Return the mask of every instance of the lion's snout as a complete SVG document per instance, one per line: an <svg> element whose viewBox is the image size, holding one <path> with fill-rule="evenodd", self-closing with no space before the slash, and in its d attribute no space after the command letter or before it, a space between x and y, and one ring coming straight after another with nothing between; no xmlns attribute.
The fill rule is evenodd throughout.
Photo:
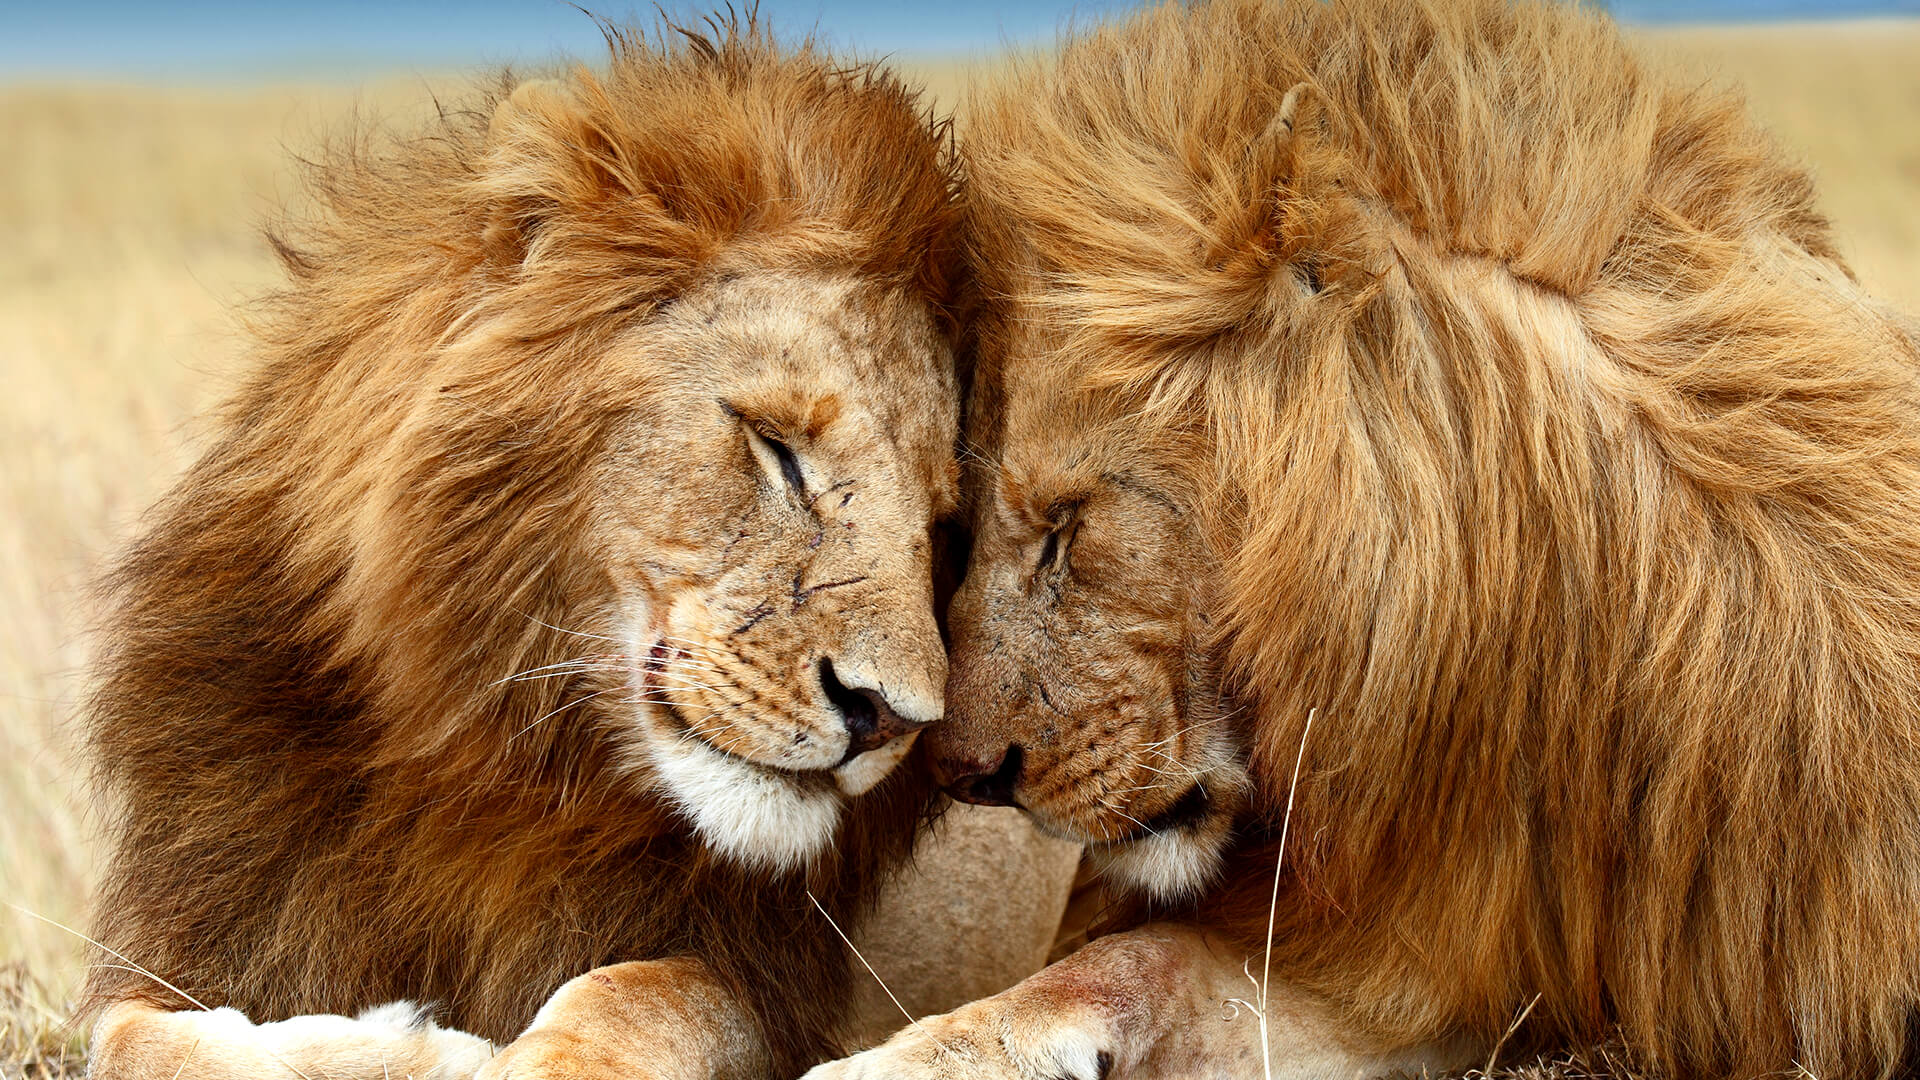
<svg viewBox="0 0 1920 1080"><path fill-rule="evenodd" d="M1019 744L1009 744L996 751L984 753L969 751L936 753L934 769L940 784L952 798L962 802L988 806L1019 806L1016 793L1024 768L1025 750Z"/></svg>
<svg viewBox="0 0 1920 1080"><path fill-rule="evenodd" d="M831 658L822 658L817 666L818 677L823 694L840 716L848 734L848 745L841 766L864 753L881 747L898 737L921 730L936 718L905 715L881 691L863 686L847 686L839 679Z"/></svg>

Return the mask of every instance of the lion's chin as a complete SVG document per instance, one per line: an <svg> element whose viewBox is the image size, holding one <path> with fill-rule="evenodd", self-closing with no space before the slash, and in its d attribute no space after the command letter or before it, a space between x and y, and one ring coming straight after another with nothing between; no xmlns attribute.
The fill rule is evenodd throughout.
<svg viewBox="0 0 1920 1080"><path fill-rule="evenodd" d="M843 794L850 798L864 794L886 777L910 751L918 736L917 730L898 737L877 748L863 753L833 770L835 784Z"/></svg>
<svg viewBox="0 0 1920 1080"><path fill-rule="evenodd" d="M644 739L649 765L668 798L692 826L697 837L720 855L747 867L776 872L798 871L817 857L833 841L844 798L825 774L788 773L754 764L715 749L699 739L652 735Z"/></svg>
<svg viewBox="0 0 1920 1080"><path fill-rule="evenodd" d="M1209 833L1196 833L1187 829L1177 829L1110 846L1088 845L1087 856L1101 873L1125 887L1145 893L1156 900L1174 902L1190 899L1200 893L1216 879L1221 865L1221 844Z"/></svg>

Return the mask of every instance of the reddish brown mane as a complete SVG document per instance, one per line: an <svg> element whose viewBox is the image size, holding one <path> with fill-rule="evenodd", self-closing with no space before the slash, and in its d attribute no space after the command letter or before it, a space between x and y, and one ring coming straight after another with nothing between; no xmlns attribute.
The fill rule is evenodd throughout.
<svg viewBox="0 0 1920 1080"><path fill-rule="evenodd" d="M807 877L763 878L713 859L613 765L589 723L537 722L567 704L565 680L499 681L582 651L567 629L598 571L570 542L587 512L582 473L610 420L637 407L646 388L601 368L596 346L704 279L753 270L847 272L913 291L944 311L956 277L945 135L898 80L874 67L845 67L810 47L784 51L752 23L661 42L615 31L605 72L575 71L565 107L536 103L489 132L489 118L512 86L394 146L351 138L315 171L326 215L279 242L292 283L259 318L259 366L227 408L216 443L157 509L115 573L88 725L116 848L99 891L97 936L209 1005L233 1004L257 1019L357 1009L396 997L435 1003L444 1021L500 1042L512 1038L560 981L606 962L697 952L754 1002L779 1067L790 1074L822 1054L840 1016L842 949L804 896L808 887L843 922L908 846L928 789L906 769L849 809L838 852ZM89 983L93 1003L134 995L185 1006L138 974L101 968Z"/></svg>
<svg viewBox="0 0 1920 1080"><path fill-rule="evenodd" d="M1011 395L1060 384L1141 426L1157 420L1201 449L1165 462L1205 493L1221 660L1249 711L1260 817L1200 914L1264 945L1279 819L1306 718L1313 711L1273 949L1273 977L1329 994L1394 1046L1460 1028L1496 1037L1536 992L1529 1030L1587 1039L1619 1027L1637 1050L1681 1075L1756 1075L1798 1063L1820 1075L1869 1075L1902 1061L1920 990L1920 608L1920 359L1911 340L1849 280L1808 183L1723 94L1664 86L1640 68L1606 20L1557 4L1302 1L1168 6L1080 38L1053 68L1025 68L971 108L967 156L984 289L1007 302L980 330L982 377L970 429L991 455ZM1259 150L1289 88L1307 87L1295 136Z"/></svg>

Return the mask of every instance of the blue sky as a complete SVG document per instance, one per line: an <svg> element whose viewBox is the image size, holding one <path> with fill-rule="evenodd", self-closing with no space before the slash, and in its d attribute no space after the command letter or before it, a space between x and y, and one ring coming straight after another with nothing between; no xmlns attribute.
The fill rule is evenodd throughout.
<svg viewBox="0 0 1920 1080"><path fill-rule="evenodd" d="M560 53L589 54L600 46L593 22L562 0L348 0L300 5L240 0L189 0L173 4L117 0L0 0L0 78L160 78L186 80L272 76L305 77L332 72L345 77L395 67L426 68L515 61L534 64ZM834 43L868 54L960 53L1046 39L1067 20L1130 7L1125 0L1029 3L965 0L923 4L886 3L873 0L763 0L762 9L782 31L797 35L817 25ZM1876 14L1920 15L1920 0L1611 0L1615 11L1632 22L1658 22ZM621 0L582 4L609 16L652 18L652 5ZM682 13L706 10L697 2L666 0L666 9Z"/></svg>
<svg viewBox="0 0 1920 1080"><path fill-rule="evenodd" d="M594 22L563 0L346 0L300 5L234 0L193 0L172 4L101 0L0 0L0 75L271 74L277 70L317 71L340 66L353 69L545 60L559 53L590 54L602 48ZM959 1L922 5L856 0L762 0L761 11L781 33L799 36L816 27L838 45L865 53L958 53L995 48L1003 41L1043 40L1076 12L1089 16L1132 6L1122 0L1082 0L1078 4ZM654 7L645 0L582 0L581 6L619 21L653 21ZM696 16L725 1L665 0L661 6L674 14Z"/></svg>

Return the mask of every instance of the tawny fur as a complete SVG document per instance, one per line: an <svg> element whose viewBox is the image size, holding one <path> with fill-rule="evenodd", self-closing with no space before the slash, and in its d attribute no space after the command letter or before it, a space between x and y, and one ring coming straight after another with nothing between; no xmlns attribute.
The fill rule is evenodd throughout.
<svg viewBox="0 0 1920 1080"><path fill-rule="evenodd" d="M697 955L752 1008L781 1076L828 1052L846 995L844 949L805 896L809 888L844 926L908 847L931 790L911 765L847 808L836 844L802 873L779 875L742 868L699 845L605 729L620 719L614 697L572 712L580 680L502 678L617 646L582 639L617 567L591 545L610 441L631 418L671 402L673 371L626 371L606 345L666 314L679 297L772 273L845 283L855 330L916 308L928 328L947 311L955 277L954 208L944 133L893 76L806 49L778 50L762 29L746 24L663 42L615 31L607 69L571 71L565 92L497 95L396 146L350 139L316 169L324 217L278 244L292 282L257 318L259 365L226 410L211 448L159 507L114 575L88 729L107 801L113 850L98 893L97 937L211 1006L235 1005L255 1020L358 1009L397 998L430 1003L439 1021L504 1043L568 977L614 961ZM952 416L934 398L895 441L925 438L940 454L897 480L918 505L947 499ZM186 1005L138 973L103 966L89 980L89 1000ZM691 462L661 489L632 496L694 518L715 476ZM918 338L887 354L903 373L923 361ZM926 565L926 534L882 541ZM833 608L825 594L808 610L870 621L887 613ZM793 577L793 612L815 596ZM952 374L911 371L935 390Z"/></svg>
<svg viewBox="0 0 1920 1080"><path fill-rule="evenodd" d="M969 435L981 456L976 517L994 518L956 608L952 738L1026 745L1034 806L1095 842L1166 806L1190 744L1220 726L1251 756L1252 802L1212 888L1180 913L1233 930L1261 963L1280 816L1311 711L1271 949L1272 977L1337 1001L1354 1032L1398 1046L1465 1031L1490 1043L1539 995L1520 1037L1576 1042L1618 1033L1645 1062L1679 1076L1885 1076L1909 1061L1920 967L1920 353L1895 318L1861 294L1838 255L1807 180L1724 93L1665 84L1636 63L1608 21L1572 6L1405 0L1225 2L1158 9L1075 38L1055 64L1021 64L971 104L966 162L983 297ZM1128 486L1150 485L1172 509L1160 519ZM1050 571L1043 536L1072 547Z"/></svg>

